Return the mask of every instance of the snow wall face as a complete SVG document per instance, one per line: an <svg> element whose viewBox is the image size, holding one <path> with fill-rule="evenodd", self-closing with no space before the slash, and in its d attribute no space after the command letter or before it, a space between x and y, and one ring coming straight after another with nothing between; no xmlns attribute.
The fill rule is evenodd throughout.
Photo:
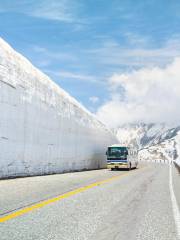
<svg viewBox="0 0 180 240"><path fill-rule="evenodd" d="M106 166L106 158L105 154L107 146L117 142L116 137L101 123L90 113L64 91L51 81L48 77L32 66L30 62L16 52L6 43L0 39L0 178L15 176L39 175L86 169L91 169L102 168Z"/></svg>

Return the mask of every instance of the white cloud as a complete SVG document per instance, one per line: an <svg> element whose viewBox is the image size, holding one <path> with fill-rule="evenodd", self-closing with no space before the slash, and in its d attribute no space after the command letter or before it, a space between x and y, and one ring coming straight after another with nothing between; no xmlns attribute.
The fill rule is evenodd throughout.
<svg viewBox="0 0 180 240"><path fill-rule="evenodd" d="M37 53L43 57L43 61L44 59L48 59L50 63L53 60L58 60L75 62L79 59L76 56L71 53L65 52L63 52L51 51L45 48L37 46L33 46L32 48L35 53Z"/></svg>
<svg viewBox="0 0 180 240"><path fill-rule="evenodd" d="M180 97L180 58L176 58L172 63L163 68L158 67L148 68L143 68L139 70L133 71L131 73L119 74L114 74L109 80L109 88L111 92L111 99L98 109L97 114L98 118L104 122L111 127L116 127L122 123L131 122L138 122L142 121L147 122L165 122L180 123L180 113L179 109Z"/></svg>
<svg viewBox="0 0 180 240"><path fill-rule="evenodd" d="M69 23L76 22L80 22L79 18L78 17L79 8L81 7L79 3L77 1L69 0L37 0L39 1L32 0L28 2L24 0L20 1L20 2L8 0L5 1L0 3L0 12L9 12L7 11L22 13L30 16L47 19L52 20L60 21Z"/></svg>
<svg viewBox="0 0 180 240"><path fill-rule="evenodd" d="M31 15L36 17L48 19L53 20L68 22L73 22L75 17L74 15L75 13L75 7L72 1L70 0L63 0L59 1L55 0L46 0L42 1L38 1L40 2L36 5L38 6L34 11L29 13Z"/></svg>
<svg viewBox="0 0 180 240"><path fill-rule="evenodd" d="M144 47L148 47L149 43L153 40L148 36L140 35L136 33L128 32L126 32L123 34L126 40L130 46L137 47L141 46L141 48Z"/></svg>
<svg viewBox="0 0 180 240"><path fill-rule="evenodd" d="M76 79L82 81L87 81L96 83L103 84L103 83L97 76L86 74L79 72L75 72L60 70L50 70L48 67L58 60L58 62L59 64L62 60L63 64L65 62L69 63L73 62L73 65L75 65L80 68L81 68L81 65L78 66L78 60L77 56L72 53L68 52L64 52L52 51L46 48L38 46L39 45L35 45L30 48L37 54L38 54L38 58L36 61L37 65L42 68L44 68L43 71L47 74L58 77L68 80L69 79Z"/></svg>
<svg viewBox="0 0 180 240"><path fill-rule="evenodd" d="M43 68L49 67L49 66L51 63L52 62L48 59L43 59L39 60L36 60L36 63L38 67Z"/></svg>
<svg viewBox="0 0 180 240"><path fill-rule="evenodd" d="M169 63L173 62L173 59L180 56L180 36L172 36L170 40L166 41L161 47L156 48L151 46L149 38L129 33L124 33L125 37L129 40L127 45L123 45L111 39L105 39L102 46L100 48L90 49L86 50L86 53L91 54L93 59L94 57L98 63L105 65L117 67L126 67L130 69L134 68L147 67L160 66L164 66Z"/></svg>
<svg viewBox="0 0 180 240"><path fill-rule="evenodd" d="M84 80L91 81L95 81L94 77L92 76L80 74L75 73L71 72L63 71L58 71L60 72L56 72L56 75L60 77L68 79L68 78L73 79Z"/></svg>
<svg viewBox="0 0 180 240"><path fill-rule="evenodd" d="M80 73L76 73L67 71L59 71L53 70L55 71L49 70L45 70L44 72L49 75L58 77L62 79L69 80L67 79L72 79L80 81L84 81L96 83L101 83L95 76L89 75L85 75Z"/></svg>
<svg viewBox="0 0 180 240"><path fill-rule="evenodd" d="M94 104L98 102L99 100L99 98L97 96L93 96L89 98L89 101L93 103Z"/></svg>

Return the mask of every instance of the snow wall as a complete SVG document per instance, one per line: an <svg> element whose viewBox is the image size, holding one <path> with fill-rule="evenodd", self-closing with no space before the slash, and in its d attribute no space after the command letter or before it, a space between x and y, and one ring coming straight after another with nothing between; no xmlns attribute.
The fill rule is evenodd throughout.
<svg viewBox="0 0 180 240"><path fill-rule="evenodd" d="M26 59L21 55L14 51L4 40L0 39L0 178L19 176L39 175L79 170L103 168L106 166L106 158L105 154L107 146L117 142L116 137L100 122L89 112L74 99L36 68Z"/></svg>

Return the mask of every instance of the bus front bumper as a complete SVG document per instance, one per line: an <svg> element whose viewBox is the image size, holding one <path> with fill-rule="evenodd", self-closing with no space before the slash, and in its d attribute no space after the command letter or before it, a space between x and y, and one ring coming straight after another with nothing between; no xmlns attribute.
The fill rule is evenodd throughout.
<svg viewBox="0 0 180 240"><path fill-rule="evenodd" d="M125 168L129 168L129 167L128 163L108 163L107 166L108 169L112 169Z"/></svg>

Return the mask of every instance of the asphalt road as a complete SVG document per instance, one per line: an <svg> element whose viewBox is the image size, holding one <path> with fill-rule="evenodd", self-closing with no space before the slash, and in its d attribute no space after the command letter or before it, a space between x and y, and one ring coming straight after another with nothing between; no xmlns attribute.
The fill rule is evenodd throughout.
<svg viewBox="0 0 180 240"><path fill-rule="evenodd" d="M165 164L155 163L157 164L142 164L137 170L127 171L120 171L100 170L36 177L7 180L0 181L0 240L12 240L16 239L27 240L87 240L85 239L97 240L177 240L180 226L179 212L180 202L180 176L174 167L171 168Z"/></svg>

